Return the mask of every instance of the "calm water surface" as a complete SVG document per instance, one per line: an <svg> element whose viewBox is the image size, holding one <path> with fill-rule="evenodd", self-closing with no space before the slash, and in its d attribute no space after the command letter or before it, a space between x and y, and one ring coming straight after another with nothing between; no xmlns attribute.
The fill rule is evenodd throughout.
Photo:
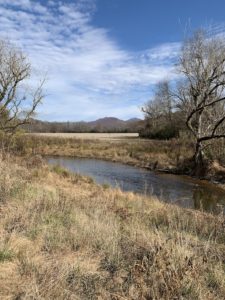
<svg viewBox="0 0 225 300"><path fill-rule="evenodd" d="M59 157L47 157L48 164L59 165L75 173L92 177L98 184L108 184L114 187L118 187L125 191L132 191L138 193L157 196L160 200L177 204L183 207L186 207L205 210L209 212L217 213L225 209L225 191L209 183L187 177L153 172L148 170L132 166L100 160L94 159Z"/></svg>

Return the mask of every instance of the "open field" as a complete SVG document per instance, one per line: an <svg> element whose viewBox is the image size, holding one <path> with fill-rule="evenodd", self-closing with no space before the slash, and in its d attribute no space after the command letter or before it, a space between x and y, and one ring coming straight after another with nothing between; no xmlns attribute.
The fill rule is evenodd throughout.
<svg viewBox="0 0 225 300"><path fill-rule="evenodd" d="M72 138L76 139L80 139L93 140L91 139L98 140L112 140L123 139L138 138L139 134L137 133L33 133L31 134L36 136L51 137L67 138L71 139Z"/></svg>
<svg viewBox="0 0 225 300"><path fill-rule="evenodd" d="M38 157L28 157L24 160L8 157L0 161L0 299L103 299L133 300L146 299L164 300L176 299L223 300L225 292L225 236L223 216L212 216L196 211L188 210L162 203L154 198L147 198L97 185L87 178L71 174L57 166L50 170Z"/></svg>

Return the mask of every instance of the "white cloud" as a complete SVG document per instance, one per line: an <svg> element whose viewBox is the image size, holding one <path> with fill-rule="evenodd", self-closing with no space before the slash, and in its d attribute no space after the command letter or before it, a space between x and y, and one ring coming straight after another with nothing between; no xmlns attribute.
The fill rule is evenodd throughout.
<svg viewBox="0 0 225 300"><path fill-rule="evenodd" d="M106 115L112 115L122 117L141 115L138 106L144 99L152 84L168 76L174 77L172 62L179 50L179 43L161 45L156 48L147 50L140 53L131 53L120 48L116 41L112 40L108 32L103 28L98 28L90 24L95 6L93 1L78 1L71 3L56 1L46 1L45 6L37 1L23 0L0 0L0 19L1 23L0 34L3 38L8 38L21 47L28 55L35 69L40 70L43 74L48 73L48 81L46 85L47 95L44 105L40 109L40 117L50 119L71 120L88 119Z"/></svg>
<svg viewBox="0 0 225 300"><path fill-rule="evenodd" d="M166 61L171 62L172 59L176 58L180 50L181 45L179 44L181 43L177 43L173 42L175 43L166 43L157 47L147 50L143 53L143 56L146 58L156 62L162 61L165 65Z"/></svg>

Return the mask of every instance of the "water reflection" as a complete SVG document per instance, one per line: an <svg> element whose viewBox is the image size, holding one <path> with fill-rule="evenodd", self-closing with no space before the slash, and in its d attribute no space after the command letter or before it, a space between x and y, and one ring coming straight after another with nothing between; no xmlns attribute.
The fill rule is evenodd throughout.
<svg viewBox="0 0 225 300"><path fill-rule="evenodd" d="M58 164L68 169L73 172L93 177L98 184L108 184L114 187L119 187L125 191L131 191L148 195L155 195L160 199L164 201L177 204L183 207L201 209L209 212L218 213L225 207L225 191L212 184L192 179L188 177L157 173L131 166L105 161L93 159L85 159L62 157L48 157L47 160L49 164Z"/></svg>
<svg viewBox="0 0 225 300"><path fill-rule="evenodd" d="M223 211L225 212L224 207L225 209L224 202L224 192L219 190L215 192L215 190L205 188L205 189L200 186L198 188L193 191L193 194L194 208L200 210L208 211L209 212L220 213Z"/></svg>

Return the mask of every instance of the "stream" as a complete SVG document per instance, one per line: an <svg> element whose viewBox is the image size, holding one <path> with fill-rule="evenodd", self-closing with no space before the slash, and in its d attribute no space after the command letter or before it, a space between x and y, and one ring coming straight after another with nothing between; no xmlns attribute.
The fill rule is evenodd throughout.
<svg viewBox="0 0 225 300"><path fill-rule="evenodd" d="M184 207L198 209L213 213L218 213L225 209L225 191L213 184L206 181L199 180L186 176L167 174L160 173L137 167L96 159L77 158L65 157L47 157L47 162L51 165L59 165L75 173L91 177L99 184L106 184L114 187L118 187L124 191L130 191L146 195L152 195L157 196L161 201L168 202Z"/></svg>

